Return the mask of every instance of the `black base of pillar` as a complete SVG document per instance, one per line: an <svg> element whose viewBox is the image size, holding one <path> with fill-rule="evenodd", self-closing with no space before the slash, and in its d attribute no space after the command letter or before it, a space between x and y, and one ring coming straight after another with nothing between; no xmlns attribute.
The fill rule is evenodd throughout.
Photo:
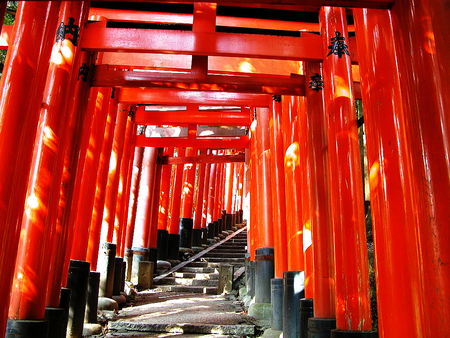
<svg viewBox="0 0 450 338"><path fill-rule="evenodd" d="M304 297L304 271L288 271L283 274L284 291L283 289L283 334L285 338L298 338L300 334L300 319L299 315L300 307L300 299Z"/></svg>
<svg viewBox="0 0 450 338"><path fill-rule="evenodd" d="M157 255L158 257L158 252L157 248L149 248L149 257L148 259L149 261L154 263L154 273L156 273L157 267L157 259L158 261Z"/></svg>
<svg viewBox="0 0 450 338"><path fill-rule="evenodd" d="M226 230L231 230L232 228L232 216L231 212L229 215L227 212L226 217Z"/></svg>
<svg viewBox="0 0 450 338"><path fill-rule="evenodd" d="M254 261L250 261L248 257L247 256L245 263L245 269L246 283L247 293L250 297L254 297L255 295L255 274L256 262Z"/></svg>
<svg viewBox="0 0 450 338"><path fill-rule="evenodd" d="M125 277L126 281L130 281L131 279L132 263L133 251L130 249L125 249L124 253L126 265L126 275Z"/></svg>
<svg viewBox="0 0 450 338"><path fill-rule="evenodd" d="M193 247L201 247L202 245L202 229L193 229L192 244Z"/></svg>
<svg viewBox="0 0 450 338"><path fill-rule="evenodd" d="M101 275L99 292L100 296L111 298L113 293L114 281L115 260L116 252L116 245L112 243L102 243L102 249L99 256L99 263Z"/></svg>
<svg viewBox="0 0 450 338"><path fill-rule="evenodd" d="M210 222L212 223L208 223L207 228L208 237L206 238L210 239L214 239L215 235L215 227L214 222Z"/></svg>
<svg viewBox="0 0 450 338"><path fill-rule="evenodd" d="M9 319L7 323L6 333L5 338L48 338L48 334L49 324L48 320L17 320Z"/></svg>
<svg viewBox="0 0 450 338"><path fill-rule="evenodd" d="M65 311L65 327L67 330L67 326L69 314L69 310L71 298L71 293L72 293L71 289L63 287L61 290L60 297L59 308L63 308Z"/></svg>
<svg viewBox="0 0 450 338"><path fill-rule="evenodd" d="M115 257L114 279L113 290L113 295L115 296L119 296L121 291L120 289L122 284L121 280L122 276L123 258L121 257Z"/></svg>
<svg viewBox="0 0 450 338"><path fill-rule="evenodd" d="M332 330L331 333L331 338L378 338L378 332L376 331L350 331Z"/></svg>
<svg viewBox="0 0 450 338"><path fill-rule="evenodd" d="M330 338L331 334L331 331L335 329L336 327L336 319L332 318L321 318L313 317L308 319L308 330L309 338Z"/></svg>
<svg viewBox="0 0 450 338"><path fill-rule="evenodd" d="M283 278L272 278L271 281L271 329L277 331L283 331Z"/></svg>
<svg viewBox="0 0 450 338"><path fill-rule="evenodd" d="M180 218L179 228L180 240L179 246L185 248L190 248L192 247L193 225L193 219L191 218Z"/></svg>
<svg viewBox="0 0 450 338"><path fill-rule="evenodd" d="M141 261L148 261L149 255L149 249L145 248L134 247L132 248L133 254L132 265L131 278L131 282L136 285L138 282L139 269L139 265Z"/></svg>
<svg viewBox="0 0 450 338"><path fill-rule="evenodd" d="M93 323L93 324L97 323L98 296L99 292L100 272L90 271L88 284L87 303L85 314L85 323Z"/></svg>
<svg viewBox="0 0 450 338"><path fill-rule="evenodd" d="M208 230L206 227L201 229L202 231L202 244L208 244L207 240L208 238Z"/></svg>
<svg viewBox="0 0 450 338"><path fill-rule="evenodd" d="M65 314L65 310L62 308L45 308L45 319L47 319L49 323L48 333L48 337L57 338L65 338L66 336Z"/></svg>
<svg viewBox="0 0 450 338"><path fill-rule="evenodd" d="M255 254L256 267L255 272L255 303L270 303L271 297L270 281L274 276L274 249L270 247L256 249Z"/></svg>
<svg viewBox="0 0 450 338"><path fill-rule="evenodd" d="M168 234L168 252L167 259L170 260L179 260L179 241L180 235L178 234Z"/></svg>
<svg viewBox="0 0 450 338"><path fill-rule="evenodd" d="M219 222L217 221L215 221L213 222L214 226L214 237L219 237Z"/></svg>
<svg viewBox="0 0 450 338"><path fill-rule="evenodd" d="M313 299L311 298L304 298L300 300L300 338L308 338L308 319L314 316L313 307Z"/></svg>
<svg viewBox="0 0 450 338"><path fill-rule="evenodd" d="M223 232L225 230L224 223L222 218L221 217L218 221L218 228L219 234Z"/></svg>
<svg viewBox="0 0 450 338"><path fill-rule="evenodd" d="M66 286L72 290L71 299L69 310L69 315L67 327L67 337L82 337L87 294L90 269L90 263L82 261L72 260L70 261L69 272Z"/></svg>
<svg viewBox="0 0 450 338"><path fill-rule="evenodd" d="M157 235L157 260L163 260L163 261L167 260L168 244L168 231L166 230L158 230Z"/></svg>

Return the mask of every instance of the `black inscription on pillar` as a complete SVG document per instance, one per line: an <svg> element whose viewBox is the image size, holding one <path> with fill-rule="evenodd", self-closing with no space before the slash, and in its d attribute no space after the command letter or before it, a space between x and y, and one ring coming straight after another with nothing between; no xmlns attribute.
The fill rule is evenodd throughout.
<svg viewBox="0 0 450 338"><path fill-rule="evenodd" d="M80 80L80 76L83 82L87 82L88 76L89 68L84 62L80 68L79 67L78 79L76 80Z"/></svg>
<svg viewBox="0 0 450 338"><path fill-rule="evenodd" d="M281 100L281 95L273 95L273 101L279 102L280 104Z"/></svg>
<svg viewBox="0 0 450 338"><path fill-rule="evenodd" d="M331 55L331 54L338 55L341 59L345 52L345 54L350 55L348 51L348 47L345 43L345 37L341 36L341 33L338 31L335 32L335 37L331 38L331 45L328 46L328 49L330 49L329 54L328 52L327 57Z"/></svg>
<svg viewBox="0 0 450 338"><path fill-rule="evenodd" d="M62 22L60 24L57 31L56 36L56 42L62 41L66 39L66 38L72 42L74 46L77 46L79 35L79 27L78 25L74 25L75 19L71 17L69 19L69 23L70 24L66 25ZM67 33L71 35L71 37L66 37Z"/></svg>
<svg viewBox="0 0 450 338"><path fill-rule="evenodd" d="M319 90L323 90L323 82L321 74L315 73L315 75L311 76L311 81L309 82L310 86L308 87L314 91L318 92Z"/></svg>
<svg viewBox="0 0 450 338"><path fill-rule="evenodd" d="M115 94L115 87L113 87L112 90L111 99L113 99Z"/></svg>

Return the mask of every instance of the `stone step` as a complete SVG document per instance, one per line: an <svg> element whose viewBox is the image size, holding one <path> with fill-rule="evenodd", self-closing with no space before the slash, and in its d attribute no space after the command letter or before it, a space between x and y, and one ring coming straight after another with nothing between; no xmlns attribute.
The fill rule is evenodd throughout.
<svg viewBox="0 0 450 338"><path fill-rule="evenodd" d="M230 335L231 336L238 337L255 336L255 326L246 324L233 325L219 324L189 324L185 323L179 324L158 324L146 323L131 321L122 321L112 321L108 323L108 328L110 332L118 331L121 332L125 331L148 332L164 332L171 333L171 335L178 333L185 334L189 334L193 333L198 334L214 334L214 336Z"/></svg>
<svg viewBox="0 0 450 338"><path fill-rule="evenodd" d="M167 277L158 283L158 285L173 285L194 286L204 286L217 287L219 282L218 279L201 279L185 278Z"/></svg>
<svg viewBox="0 0 450 338"><path fill-rule="evenodd" d="M233 253L245 253L248 251L244 248L238 247L221 247L221 246L212 250L212 252L216 252Z"/></svg>
<svg viewBox="0 0 450 338"><path fill-rule="evenodd" d="M217 262L210 262L202 261L200 262L193 262L189 264L189 266L194 267L209 267L219 269L220 267L223 263ZM239 262L232 262L229 264L236 265L243 265L243 263Z"/></svg>
<svg viewBox="0 0 450 338"><path fill-rule="evenodd" d="M181 278L190 278L203 279L218 280L219 276L219 274L217 273L202 273L184 272L174 272L173 274L172 272L172 277Z"/></svg>
<svg viewBox="0 0 450 338"><path fill-rule="evenodd" d="M204 257L203 256L202 261L211 262L217 262L229 264L235 263L242 264L242 266L245 262L245 259L243 258L232 258L214 257Z"/></svg>
<svg viewBox="0 0 450 338"><path fill-rule="evenodd" d="M217 287L201 286L195 286L173 285L158 285L158 289L160 289L163 291L170 292L191 293L212 294L217 294Z"/></svg>
<svg viewBox="0 0 450 338"><path fill-rule="evenodd" d="M201 257L213 257L230 258L245 258L245 253L236 253L218 252L214 250L207 253L203 256Z"/></svg>
<svg viewBox="0 0 450 338"><path fill-rule="evenodd" d="M181 272L185 272L200 273L216 273L218 272L216 269L208 267L190 267L186 266L186 267L181 268Z"/></svg>

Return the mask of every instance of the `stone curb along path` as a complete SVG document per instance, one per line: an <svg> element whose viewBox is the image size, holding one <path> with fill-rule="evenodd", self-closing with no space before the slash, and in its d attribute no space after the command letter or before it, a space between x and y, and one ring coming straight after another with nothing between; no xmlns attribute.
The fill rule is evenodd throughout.
<svg viewBox="0 0 450 338"><path fill-rule="evenodd" d="M228 236L220 242L213 245L154 279L157 288L139 292L132 306L124 309L108 323L108 333L105 337L132 337L134 332L137 337L155 337L156 333L169 333L178 337L195 333L201 336L216 337L232 336L237 337L253 337L255 333L255 326L252 319L245 314L241 305L232 294L218 294L219 269L222 263L234 266L234 281L242 277L244 272L246 245L246 228L242 228ZM146 332L150 335L141 335Z"/></svg>

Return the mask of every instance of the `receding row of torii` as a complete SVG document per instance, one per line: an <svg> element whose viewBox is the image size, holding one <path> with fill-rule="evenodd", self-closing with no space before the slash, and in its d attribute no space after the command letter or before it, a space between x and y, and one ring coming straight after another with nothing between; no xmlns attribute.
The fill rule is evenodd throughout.
<svg viewBox="0 0 450 338"><path fill-rule="evenodd" d="M127 248L157 249L158 232L142 226L140 235L135 224L152 224L153 229L161 230L157 210L162 210L159 198L148 195L144 203L128 203L127 196L133 195L133 168L145 168L147 175L141 175L140 190L168 182L170 176L158 162L162 149L133 150L134 129L129 102L119 102L120 91L107 87L90 87L78 66L94 64L94 53L79 53L74 39L60 37L74 34L72 18L83 27L88 15L88 2L43 2L22 2L19 8L1 83L0 157L4 165L0 166L1 289L7 296L0 298L2 313L0 334L6 331L6 320L43 320L46 307L59 307L61 287L68 277L70 259L89 262L95 268L101 243L116 243L122 258ZM450 200L449 126L450 52L444 33L449 31L448 9L437 0L422 1L396 0L390 10L353 9L367 142L376 271L379 335L386 337L446 337L449 333L450 251L447 244L450 236L448 207ZM350 58L347 53L345 9L324 7L319 10L324 56L323 62L305 62L304 72L309 81L304 96L283 96L267 105L257 107L252 125L247 167L235 164L233 184L238 197L227 214L244 209L241 186L247 186L249 194L249 260L255 260L256 249L274 248L275 277L281 278L285 271L306 271L305 296L314 299L314 317L320 319L336 319L335 337L348 334L360 335L372 329L368 282L366 242L360 159ZM207 205L206 214L211 216L200 228L218 219L229 198L223 165L212 163L208 187L215 181L213 203ZM172 189L171 216L185 208L198 212L181 193ZM190 179L183 180L181 164L172 178L192 183L193 167L185 170ZM143 207L142 220L130 221L128 213ZM179 223L178 217L173 217L174 226ZM134 165L140 158L144 166ZM197 177L207 180L206 173Z"/></svg>

